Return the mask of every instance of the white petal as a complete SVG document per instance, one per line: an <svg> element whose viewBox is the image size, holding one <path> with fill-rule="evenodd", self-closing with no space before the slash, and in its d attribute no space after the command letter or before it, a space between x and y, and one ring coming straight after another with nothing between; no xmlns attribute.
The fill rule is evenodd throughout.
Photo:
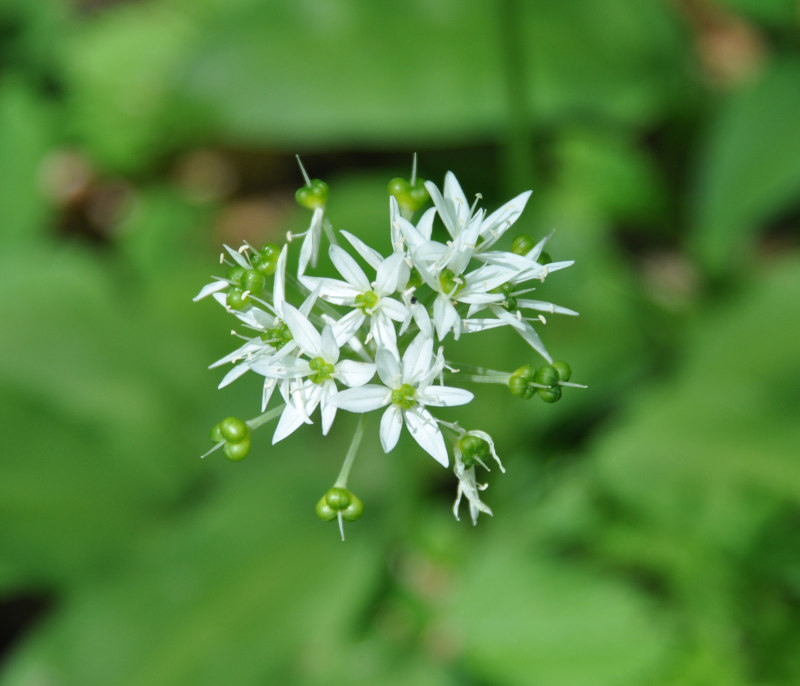
<svg viewBox="0 0 800 686"><path fill-rule="evenodd" d="M361 362L350 360L342 360L335 366L336 376L344 385L351 387L360 387L367 383L374 375L376 371L376 365L371 363Z"/></svg>
<svg viewBox="0 0 800 686"><path fill-rule="evenodd" d="M320 406L322 430L323 435L327 435L335 418L338 407L331 401L336 394L336 384L332 381L326 381L323 385L320 402Z"/></svg>
<svg viewBox="0 0 800 686"><path fill-rule="evenodd" d="M436 385L432 385L418 390L418 397L423 404L441 407L463 405L468 403L475 397L472 392L462 389L454 387Z"/></svg>
<svg viewBox="0 0 800 686"><path fill-rule="evenodd" d="M277 380L269 378L265 378L265 379L262 391L262 405L261 410L262 412L266 411L267 406L275 389L277 385Z"/></svg>
<svg viewBox="0 0 800 686"><path fill-rule="evenodd" d="M419 234L423 236L426 240L430 240L432 235L433 224L436 214L436 208L434 207L428 209L420 218L416 227Z"/></svg>
<svg viewBox="0 0 800 686"><path fill-rule="evenodd" d="M305 412L298 409L291 403L288 402L281 416L272 438L272 445L287 437L308 420Z"/></svg>
<svg viewBox="0 0 800 686"><path fill-rule="evenodd" d="M362 269L358 264L344 249L337 245L331 245L329 249L329 255L336 269L349 284L361 292L367 292L370 288L370 283Z"/></svg>
<svg viewBox="0 0 800 686"><path fill-rule="evenodd" d="M449 299L446 295L440 294L434 302L433 313L434 324L439 340L443 340L447 333L454 328L459 319L457 311Z"/></svg>
<svg viewBox="0 0 800 686"><path fill-rule="evenodd" d="M532 192L530 190L522 193L511 200L487 217L482 226L481 230L481 234L485 239L483 247L488 248L493 244L506 232L509 227L515 223L523 211Z"/></svg>
<svg viewBox="0 0 800 686"><path fill-rule="evenodd" d="M539 311L546 312L553 314L562 314L566 315L577 316L579 313L570 309L553 304L553 303L541 301L524 299L517 300L517 309L531 309Z"/></svg>
<svg viewBox="0 0 800 686"><path fill-rule="evenodd" d="M421 408L414 408L404 412L405 423L412 436L422 448L441 464L447 468L449 462L449 458L440 429L430 413Z"/></svg>
<svg viewBox="0 0 800 686"><path fill-rule="evenodd" d="M419 333L415 338L408 346L403 356L403 366L402 379L404 383L408 383L414 385L424 374L428 372L431 366L433 343L432 339Z"/></svg>
<svg viewBox="0 0 800 686"><path fill-rule="evenodd" d="M390 452L397 444L402 426L402 413L398 407L391 405L384 413L381 419L380 430L380 438L383 449L386 453Z"/></svg>
<svg viewBox="0 0 800 686"><path fill-rule="evenodd" d="M332 324L331 325L336 340L336 344L340 347L350 342L366 318L366 314L361 309L354 309L346 315Z"/></svg>
<svg viewBox="0 0 800 686"><path fill-rule="evenodd" d="M400 386L402 373L400 363L393 351L383 348L377 350L375 361L376 359L377 372L382 382L389 388L396 388Z"/></svg>
<svg viewBox="0 0 800 686"><path fill-rule="evenodd" d="M326 325L323 329L321 336L320 354L327 363L335 364L339 358L339 347L335 338L331 325Z"/></svg>
<svg viewBox="0 0 800 686"><path fill-rule="evenodd" d="M305 276L300 280L309 290L316 289L320 298L336 305L343 305L352 306L356 296L363 292L363 291L342 280L323 277L311 277Z"/></svg>
<svg viewBox="0 0 800 686"><path fill-rule="evenodd" d="M396 334L394 326L391 320L381 308L371 317L370 330L376 343L379 348L386 348L396 356L399 355L397 347Z"/></svg>
<svg viewBox="0 0 800 686"><path fill-rule="evenodd" d="M321 336L306 317L295 308L287 303L284 306L284 319L298 345L302 351L311 357L315 357L321 355Z"/></svg>
<svg viewBox="0 0 800 686"><path fill-rule="evenodd" d="M202 287L200 291L193 299L193 301L197 301L219 291L229 287L229 283L225 281L214 281Z"/></svg>
<svg viewBox="0 0 800 686"><path fill-rule="evenodd" d="M404 321L408 318L409 312L408 308L406 306L394 299L386 297L381 299L380 304L380 311L386 314L387 316L395 321Z"/></svg>
<svg viewBox="0 0 800 686"><path fill-rule="evenodd" d="M444 198L449 201L459 221L460 226L465 225L469 219L470 215L470 207L465 195L456 177L452 172L448 171L445 176L444 189Z"/></svg>
<svg viewBox="0 0 800 686"><path fill-rule="evenodd" d="M367 385L361 387L348 389L338 392L333 400L338 407L345 410L356 413L365 413L383 407L391 402L391 391L385 387L376 385Z"/></svg>
<svg viewBox="0 0 800 686"><path fill-rule="evenodd" d="M375 250L366 244L354 235L342 229L341 233L350 243L358 253L373 269L377 270L383 260L382 256Z"/></svg>
<svg viewBox="0 0 800 686"><path fill-rule="evenodd" d="M394 253L381 263L376 272L375 292L380 296L384 296L389 295L404 287L408 281L410 270L404 256L400 253Z"/></svg>
<svg viewBox="0 0 800 686"><path fill-rule="evenodd" d="M245 362L232 368L223 378L218 385L218 390L228 385L240 377L249 370L249 366Z"/></svg>
<svg viewBox="0 0 800 686"><path fill-rule="evenodd" d="M545 347L538 334L528 322L524 320L520 321L513 315L499 307L494 306L490 308L498 318L504 321L515 329L523 339L547 361L552 363L552 359Z"/></svg>
<svg viewBox="0 0 800 686"><path fill-rule="evenodd" d="M240 253L227 245L222 245L236 263L241 267L247 270L252 269L251 265L247 259Z"/></svg>

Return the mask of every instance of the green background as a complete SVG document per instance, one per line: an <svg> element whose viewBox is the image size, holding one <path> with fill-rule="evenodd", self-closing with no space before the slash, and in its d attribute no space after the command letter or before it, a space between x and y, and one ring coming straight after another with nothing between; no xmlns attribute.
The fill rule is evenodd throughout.
<svg viewBox="0 0 800 686"><path fill-rule="evenodd" d="M0 573L0 686L138 686L406 684L458 686L775 685L800 683L800 279L800 9L792 0L565 0L559 2L184 0L117 2L4 0L0 7ZM407 171L416 150L422 175L440 184L448 168L491 209L529 187L535 192L516 228L539 238L556 229L548 248L554 259L575 259L575 266L551 276L536 295L582 312L580 318L551 318L542 335L555 357L568 360L587 391L568 391L557 405L518 400L499 387L481 387L472 405L442 414L493 434L508 474L491 473L486 499L496 515L474 526L451 516L456 480L406 438L388 457L380 449L373 419L349 483L367 508L342 545L334 526L315 519L314 504L335 478L355 423L345 413L325 440L309 426L276 447L259 431L247 461L231 464L218 453L203 461L209 427L225 415L255 416L259 406L257 377L216 391L222 372L205 368L233 347L228 316L211 302L190 302L214 268L221 242L277 240L306 226L309 214L292 203L300 179L292 155L331 185L330 219L384 249L388 224L386 181ZM461 358L509 370L536 359L509 331L464 339Z"/></svg>

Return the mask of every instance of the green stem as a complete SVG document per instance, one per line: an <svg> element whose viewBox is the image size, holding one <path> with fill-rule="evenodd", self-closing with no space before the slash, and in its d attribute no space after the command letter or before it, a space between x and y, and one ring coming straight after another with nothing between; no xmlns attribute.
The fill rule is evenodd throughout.
<svg viewBox="0 0 800 686"><path fill-rule="evenodd" d="M360 445L364 432L364 428L366 421L366 414L361 414L357 427L341 469L336 481L333 487L345 488L354 459Z"/></svg>
<svg viewBox="0 0 800 686"><path fill-rule="evenodd" d="M284 403L270 410L269 410L258 416L246 421L247 426L252 430L254 430L278 416L283 412L286 403Z"/></svg>

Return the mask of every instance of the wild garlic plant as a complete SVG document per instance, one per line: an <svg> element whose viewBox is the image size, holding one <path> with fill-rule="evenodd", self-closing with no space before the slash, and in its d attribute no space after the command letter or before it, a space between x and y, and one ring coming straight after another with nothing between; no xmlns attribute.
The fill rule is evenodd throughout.
<svg viewBox="0 0 800 686"><path fill-rule="evenodd" d="M488 485L478 480L477 469L489 470L492 461L504 472L491 435L481 429L468 429L436 417L437 408L461 406L473 401L475 394L462 385L488 383L504 384L514 396L557 402L566 386L584 387L570 381L570 365L552 359L533 325L546 323L544 314L577 315L576 311L528 297L549 274L573 265L573 261L553 261L544 250L549 235L537 242L525 233L514 236L510 251L495 248L522 213L532 192L525 191L490 214L478 206L480 195L470 204L454 174L447 172L441 192L434 183L417 178L415 155L410 180L398 178L389 182L389 226L392 254L383 255L346 230L336 231L325 214L329 190L324 181L310 179L298 157L305 184L296 192L297 203L313 212L307 231L288 235L286 245L267 244L259 249L246 242L236 250L226 245L219 259L227 271L203 287L194 300L211 296L241 322L243 344L210 367L232 365L218 385L221 389L249 371L262 377L261 414L250 420L228 417L212 428L213 452L221 448L229 460L242 460L250 451L251 432L275 420L272 444L285 439L303 425L319 422L323 435L328 435L340 410L359 415L359 421L338 478L315 506L320 519L338 522L343 539L343 522L360 519L364 503L347 486L351 468L363 437L368 415L380 412L378 437L385 453L393 451L404 428L423 451L447 469L451 458L458 489L453 510L457 520L462 497L475 524L480 513L493 514L479 496ZM454 363L446 354L451 340L505 326L517 334L545 361L538 368L528 364L508 372ZM339 279L314 275L324 243ZM300 238L296 275L288 269L290 254ZM440 241L433 225L438 217L446 233ZM430 200L434 206L412 219Z"/></svg>

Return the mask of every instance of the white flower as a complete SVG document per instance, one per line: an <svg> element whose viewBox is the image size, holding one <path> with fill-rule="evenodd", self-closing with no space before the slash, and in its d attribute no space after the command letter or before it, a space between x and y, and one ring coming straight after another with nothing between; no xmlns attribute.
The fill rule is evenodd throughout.
<svg viewBox="0 0 800 686"><path fill-rule="evenodd" d="M316 408L320 407L323 434L327 434L335 418L337 406L331 402L337 391L336 380L350 387L361 386L371 379L375 372L375 364L345 359L340 361L340 348L352 335L352 331L340 330L341 339L337 340L335 326L325 325L320 335L305 315L290 305L284 304L284 318L298 349L310 359L297 358L269 369L274 378L292 379L290 383L280 386L286 405L273 436L273 444L289 435L303 423L310 422L309 418Z"/></svg>
<svg viewBox="0 0 800 686"><path fill-rule="evenodd" d="M477 524L477 518L481 512L492 515L491 509L480 500L479 492L486 489L488 485L479 483L476 476L476 465L466 467L458 441L454 449L454 472L459 481L456 498L453 508L454 517L459 520L458 512L462 496L466 497L469 503L469 509L473 524ZM496 452L491 436L483 431L473 430L462 434L468 436L474 436L484 441L488 444L491 455L497 463L501 471L506 472ZM472 457L475 461L488 470L488 466L476 457Z"/></svg>
<svg viewBox="0 0 800 686"><path fill-rule="evenodd" d="M433 342L430 337L418 335L409 345L404 354L401 363L393 353L385 349L380 349L376 356L377 371L383 385L372 384L339 392L334 401L340 408L353 412L362 413L388 406L381 419L380 438L384 451L389 452L396 446L403 423L420 446L445 467L449 462L447 450L436 419L431 415L426 406L444 407L462 405L471 401L474 394L463 389L433 384L434 379L443 371L444 362L441 352L433 359Z"/></svg>
<svg viewBox="0 0 800 686"><path fill-rule="evenodd" d="M357 262L341 247L332 244L329 249L329 255L335 267L344 280L315 277L305 277L301 280L307 287L318 289L320 298L334 304L358 308L349 315L355 322L355 330L370 316L370 336L375 339L379 347L386 347L397 353L396 334L393 321L404 322L410 315L403 304L389 296L403 287L408 280L409 268L402 253L394 253L385 259L364 244L348 234L348 239L376 270L376 279L371 283Z"/></svg>

